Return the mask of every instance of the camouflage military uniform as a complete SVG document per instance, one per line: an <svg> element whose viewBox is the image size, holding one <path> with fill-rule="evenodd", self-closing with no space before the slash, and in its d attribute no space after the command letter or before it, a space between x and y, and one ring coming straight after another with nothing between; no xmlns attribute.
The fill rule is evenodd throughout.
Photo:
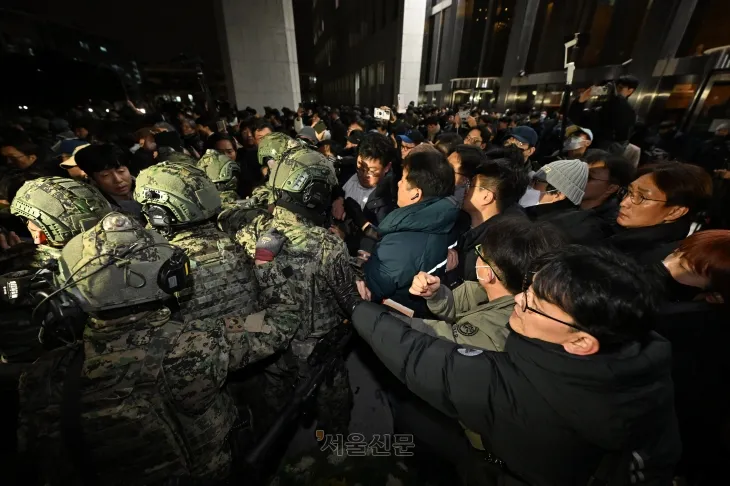
<svg viewBox="0 0 730 486"><path fill-rule="evenodd" d="M26 182L18 192L10 207L11 213L29 220L41 229L48 240L48 244L37 245L23 243L0 254L0 274L6 274L12 272L14 276L26 275L44 267L49 260L60 258L62 248L71 238L96 224L101 217L111 211L110 205L97 189L89 185L70 179L58 177L44 177ZM31 363L44 351L38 339L40 329L31 324L31 314L35 305L29 298L12 305L4 303L0 304L0 352L5 363Z"/></svg>
<svg viewBox="0 0 730 486"><path fill-rule="evenodd" d="M238 178L240 171L240 167L237 162L218 152L212 149L208 149L198 162L197 167L203 170L207 175L215 184L220 194L221 199L224 204L229 204L233 203L240 198L237 192Z"/></svg>
<svg viewBox="0 0 730 486"><path fill-rule="evenodd" d="M237 324L227 326L213 320L197 320L184 324L169 320L170 310L163 308L157 311L126 316L115 320L90 319L84 337L84 361L81 384L82 422L89 460L99 475L99 484L129 486L155 483L175 476L214 479L222 479L229 475L231 464L231 449L227 437L237 421L237 413L231 398L222 389L227 373L246 365L260 333L250 333ZM60 408L65 371L74 353L64 348L48 353L21 379L20 392L21 415L18 435L21 451L30 454L43 467L42 477L54 484L70 484L69 460L64 458L60 422Z"/></svg>
<svg viewBox="0 0 730 486"><path fill-rule="evenodd" d="M191 262L191 273L194 285L176 294L185 321L206 317L247 316L258 310L258 284L255 277L251 260L241 248L211 222L177 232L169 238L171 243L184 249Z"/></svg>
<svg viewBox="0 0 730 486"><path fill-rule="evenodd" d="M344 317L331 291L328 281L334 266L345 265L349 271L349 257L344 243L326 229L315 225L307 219L283 207L276 207L272 218L261 216L238 232L237 240L253 257L257 239L270 228L274 228L288 239L273 263L254 266L264 302L278 296L285 296L288 289L281 284L287 280L296 294L304 301L298 312L299 324L289 352L263 374L256 377L256 387L266 395L260 411L254 407L254 414L261 423L266 413L272 421L277 411L282 409L289 399L291 391L299 377L307 372L306 359L319 338L341 323ZM332 379L321 387L317 396L318 422L320 427L343 433L347 430L352 399L344 359L337 367ZM293 273L289 278L282 276L282 269L290 269ZM285 301L293 300L296 296L288 296Z"/></svg>
<svg viewBox="0 0 730 486"><path fill-rule="evenodd" d="M215 186L200 169L194 166L165 162L144 170L139 175L140 187L135 192L135 198L143 207L144 214L152 226L168 236L172 243L184 249L191 263L192 286L176 294L185 323L196 318L239 317L244 318L258 310L258 287L253 271L253 262L233 240L215 226L214 220L221 206L221 201Z"/></svg>
<svg viewBox="0 0 730 486"><path fill-rule="evenodd" d="M79 484L78 473L95 476L85 484L126 485L160 484L174 478L196 478L213 481L228 477L232 463L229 435L236 426L237 413L230 396L221 390L229 372L269 355L289 341L290 331L272 327L261 319L217 319L192 320L184 324L170 320L170 310L160 304L167 294L185 288L188 263L182 251L170 246L163 237L118 213L111 213L93 229L69 241L61 257L59 281L72 283L68 290L92 317L87 323L82 346L59 348L41 357L21 379L19 443L22 457L35 467L43 484ZM65 392L77 362L80 370L80 428L63 437ZM70 448L67 442L80 435L83 447Z"/></svg>

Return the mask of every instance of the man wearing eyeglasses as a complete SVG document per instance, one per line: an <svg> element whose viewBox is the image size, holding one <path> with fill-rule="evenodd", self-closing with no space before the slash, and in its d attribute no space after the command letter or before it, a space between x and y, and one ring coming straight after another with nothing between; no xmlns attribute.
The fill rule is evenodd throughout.
<svg viewBox="0 0 730 486"><path fill-rule="evenodd" d="M657 299L655 281L632 260L606 249L568 246L537 258L524 279L509 321L510 331L502 353L475 349L424 334L391 315L380 305L366 302L355 305L352 324L387 368L422 400L481 435L486 450L480 464L496 484L569 485L606 484L670 485L681 450L674 408L670 343L651 330Z"/></svg>

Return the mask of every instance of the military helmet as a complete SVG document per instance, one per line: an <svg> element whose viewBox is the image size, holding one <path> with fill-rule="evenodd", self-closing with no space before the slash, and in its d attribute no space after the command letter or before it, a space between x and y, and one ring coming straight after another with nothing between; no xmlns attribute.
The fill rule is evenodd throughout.
<svg viewBox="0 0 730 486"><path fill-rule="evenodd" d="M143 228L140 223L124 214L113 212L103 217L94 227L75 237L66 245L61 254L57 285L65 287L78 301L84 311L90 313L132 306L163 300L175 292L183 289L188 284L189 262L182 249L170 245L164 237L154 231Z"/></svg>
<svg viewBox="0 0 730 486"><path fill-rule="evenodd" d="M75 236L92 227L105 215L112 210L109 203L101 193L94 187L79 181L67 178L57 177L43 177L25 182L16 195L12 202L10 210L12 214L28 219L42 229L50 244L56 246L62 246Z"/></svg>
<svg viewBox="0 0 730 486"><path fill-rule="evenodd" d="M287 154L272 171L269 182L272 187L292 193L302 192L311 181L318 180L332 186L339 185L332 162L318 152L306 149L302 149Z"/></svg>
<svg viewBox="0 0 730 486"><path fill-rule="evenodd" d="M197 163L197 167L205 172L211 181L213 182L221 189L220 184L225 184L231 182L237 175L240 170L238 163L225 155L220 153L213 149L208 149Z"/></svg>
<svg viewBox="0 0 730 486"><path fill-rule="evenodd" d="M186 163L175 163L167 161L159 163L141 171L136 180L134 199L143 206L143 212L152 226L159 227L182 225L205 221L216 215L221 206L221 198L215 185L201 169ZM159 209L164 207L167 211Z"/></svg>
<svg viewBox="0 0 730 486"><path fill-rule="evenodd" d="M293 149L298 149L303 147L301 142L279 132L272 132L261 139L258 146L258 160L260 165L266 166L269 159L273 159L274 163L279 163L283 155Z"/></svg>

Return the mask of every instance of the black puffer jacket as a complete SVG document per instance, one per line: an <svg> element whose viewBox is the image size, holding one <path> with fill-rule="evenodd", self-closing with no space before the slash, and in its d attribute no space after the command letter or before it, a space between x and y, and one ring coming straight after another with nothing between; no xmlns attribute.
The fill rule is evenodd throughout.
<svg viewBox="0 0 730 486"><path fill-rule="evenodd" d="M650 265L661 261L678 247L681 241L688 235L692 223L688 218L675 222L647 227L626 229L621 227L616 234L606 240L608 244L620 251L634 258L638 263Z"/></svg>
<svg viewBox="0 0 730 486"><path fill-rule="evenodd" d="M551 204L542 204L526 208L526 214L532 221L545 221L551 223L561 231L571 243L590 245L598 243L611 234L610 228L592 211L582 209L574 204L569 200L565 199Z"/></svg>
<svg viewBox="0 0 730 486"><path fill-rule="evenodd" d="M615 457L614 478L609 484L633 484L670 486L681 448L674 410L670 344L658 334L650 333L643 342L634 342L620 348L589 356L567 354L562 347L510 333L503 352L473 350L412 330L402 321L388 314L383 306L364 302L354 310L353 323L357 331L388 369L417 395L448 416L457 418L467 427L481 434L486 449L502 460L513 475L534 486L555 486L586 485L605 457Z"/></svg>

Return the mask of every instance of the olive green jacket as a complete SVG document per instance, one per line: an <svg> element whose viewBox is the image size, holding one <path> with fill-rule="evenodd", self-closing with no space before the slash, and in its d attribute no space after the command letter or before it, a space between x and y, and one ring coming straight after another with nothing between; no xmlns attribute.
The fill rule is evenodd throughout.
<svg viewBox="0 0 730 486"><path fill-rule="evenodd" d="M501 297L492 301L488 301L486 293L477 282L465 282L453 291L442 285L436 293L427 302L429 309L439 320L425 319L421 322L417 320L413 321L412 326L416 329L457 343L488 350L503 351L505 342L509 331L506 326L514 306L514 297L510 295Z"/></svg>

